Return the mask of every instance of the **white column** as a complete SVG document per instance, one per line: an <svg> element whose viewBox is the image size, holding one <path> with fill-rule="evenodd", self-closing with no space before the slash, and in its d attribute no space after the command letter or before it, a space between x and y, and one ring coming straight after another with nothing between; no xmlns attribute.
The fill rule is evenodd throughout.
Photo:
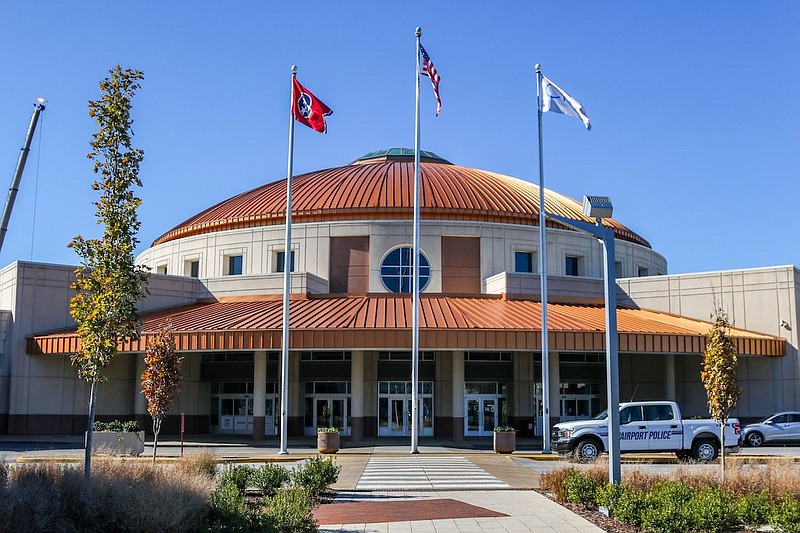
<svg viewBox="0 0 800 533"><path fill-rule="evenodd" d="M146 416L148 415L147 406L147 401L145 397L142 393L141 378L145 368L144 359L143 355L137 353L136 358L136 369L135 384L134 388L135 392L134 407L134 415L138 417L138 415Z"/></svg>
<svg viewBox="0 0 800 533"><path fill-rule="evenodd" d="M550 378L549 383L550 415L551 418L559 418L562 414L560 404L560 353L552 351L549 354L549 370ZM544 427L550 427L550 423L548 425Z"/></svg>
<svg viewBox="0 0 800 533"><path fill-rule="evenodd" d="M665 357L665 395L667 400L673 401L677 401L676 392L675 362L675 354L667 354Z"/></svg>
<svg viewBox="0 0 800 533"><path fill-rule="evenodd" d="M460 441L464 436L464 404L465 382L464 352L458 351L452 353L452 404L453 438Z"/></svg>
<svg viewBox="0 0 800 533"><path fill-rule="evenodd" d="M263 440L265 433L265 411L266 389L267 353L264 351L256 351L254 354L254 370L253 423L253 440Z"/></svg>
<svg viewBox="0 0 800 533"><path fill-rule="evenodd" d="M349 415L351 422L351 437L355 440L359 440L363 438L364 426L364 403L365 399L364 376L364 351L352 351L351 356L351 411Z"/></svg>

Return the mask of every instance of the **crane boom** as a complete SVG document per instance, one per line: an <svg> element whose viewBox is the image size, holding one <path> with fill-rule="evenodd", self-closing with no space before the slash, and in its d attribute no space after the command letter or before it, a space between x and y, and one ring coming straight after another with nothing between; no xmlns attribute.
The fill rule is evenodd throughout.
<svg viewBox="0 0 800 533"><path fill-rule="evenodd" d="M21 150L10 188L3 211L0 223L0 251L2 247L6 235L10 218L26 162L30 147L41 112L45 109L45 100L40 97L35 105L34 103L34 109L27 132L24 144Z"/></svg>

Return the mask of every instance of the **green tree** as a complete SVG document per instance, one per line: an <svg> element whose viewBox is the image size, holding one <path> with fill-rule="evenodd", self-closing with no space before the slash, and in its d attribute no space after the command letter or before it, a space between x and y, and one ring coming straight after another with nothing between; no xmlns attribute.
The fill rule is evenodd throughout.
<svg viewBox="0 0 800 533"><path fill-rule="evenodd" d="M96 406L98 384L104 381L102 371L118 352L117 345L127 339L137 339L139 335L137 302L145 295L148 273L145 268L134 264L134 250L139 241L136 237L140 224L136 214L141 201L132 190L132 186L140 186L139 169L144 151L132 147L131 99L139 88L144 75L138 70L124 69L118 64L100 84L101 99L89 102L89 114L99 125L98 131L92 136L90 158L94 161L93 172L99 175L92 184L92 189L99 192L100 199L95 202L97 223L104 227L101 239L85 239L78 234L68 245L81 257L81 266L75 270L76 279L71 287L78 292L71 299L71 314L76 323L80 345L78 351L70 359L79 376L90 384L85 462L85 481L90 481L92 435Z"/></svg>
<svg viewBox="0 0 800 533"><path fill-rule="evenodd" d="M182 366L183 358L176 353L171 323L160 328L156 336L148 342L144 358L145 368L141 378L142 391L148 403L148 411L152 418L153 422L154 441L153 448L153 463L155 464L159 434L163 420L167 414L182 386Z"/></svg>
<svg viewBox="0 0 800 533"><path fill-rule="evenodd" d="M738 358L734 341L730 334L731 323L726 312L718 307L712 316L713 324L708 334L706 347L704 351L701 370L701 378L707 393L709 411L713 419L717 421L720 427L721 457L721 473L723 481L725 477L725 463L724 430L731 410L736 406L741 395L741 390L738 386L737 377Z"/></svg>

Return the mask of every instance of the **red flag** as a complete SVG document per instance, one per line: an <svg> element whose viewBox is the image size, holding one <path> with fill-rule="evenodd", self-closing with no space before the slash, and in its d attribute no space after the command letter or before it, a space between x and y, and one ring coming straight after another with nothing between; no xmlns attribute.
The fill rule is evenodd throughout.
<svg viewBox="0 0 800 533"><path fill-rule="evenodd" d="M295 76L293 80L292 114L297 121L321 133L326 133L327 128L325 119L324 117L331 114L332 110L297 81Z"/></svg>

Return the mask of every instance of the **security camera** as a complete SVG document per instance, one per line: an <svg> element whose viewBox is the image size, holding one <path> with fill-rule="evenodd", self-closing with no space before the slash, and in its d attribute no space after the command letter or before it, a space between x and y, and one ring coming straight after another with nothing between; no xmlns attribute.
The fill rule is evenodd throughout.
<svg viewBox="0 0 800 533"><path fill-rule="evenodd" d="M780 323L780 327L784 328L787 330L791 331L791 328L788 322L784 320L781 320Z"/></svg>

